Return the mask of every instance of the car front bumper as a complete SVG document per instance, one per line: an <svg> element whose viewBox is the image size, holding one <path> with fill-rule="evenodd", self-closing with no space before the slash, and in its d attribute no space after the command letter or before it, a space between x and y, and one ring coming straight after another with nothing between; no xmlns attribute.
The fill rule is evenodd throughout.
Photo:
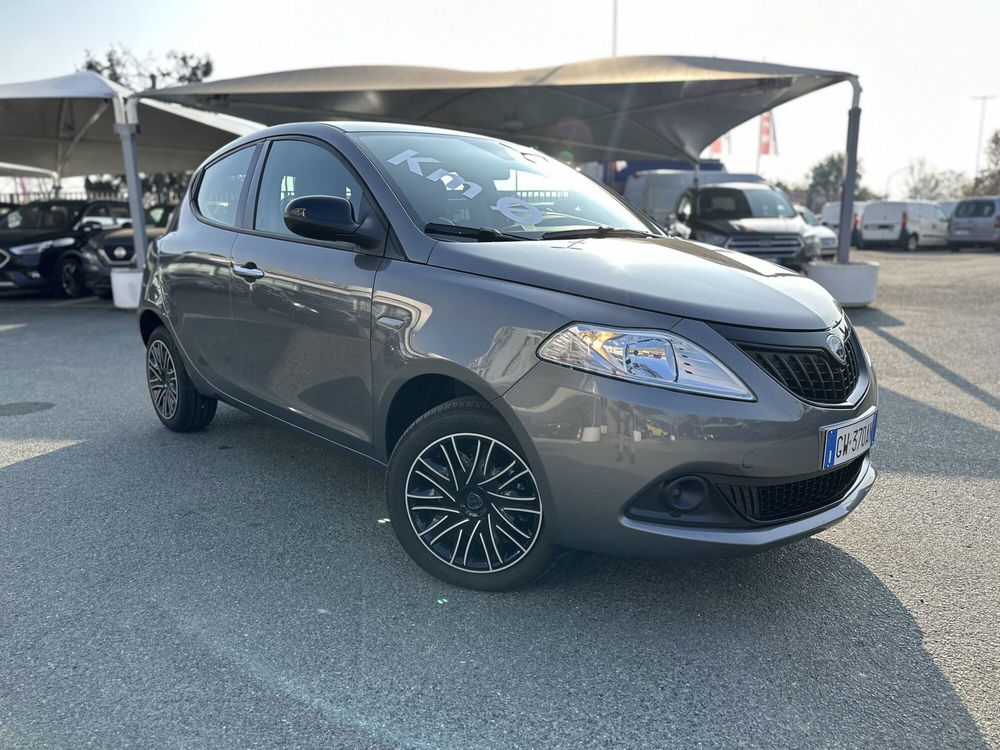
<svg viewBox="0 0 1000 750"><path fill-rule="evenodd" d="M870 380L866 391L852 407L830 408L809 404L787 391L747 357L704 324L691 324L691 331L673 330L709 346L753 389L758 401L744 402L693 395L596 376L545 362L539 363L501 398L546 493L545 511L558 544L597 552L638 556L716 557L748 554L814 534L841 521L859 504L874 482L876 473L867 454L859 460L857 475L836 500L807 515L776 523L752 523L727 506L716 523L695 525L637 519L631 511L636 500L673 477L691 475L753 481L774 479L776 485L824 474L821 467L823 429L863 415L877 405L877 385L866 360Z"/></svg>

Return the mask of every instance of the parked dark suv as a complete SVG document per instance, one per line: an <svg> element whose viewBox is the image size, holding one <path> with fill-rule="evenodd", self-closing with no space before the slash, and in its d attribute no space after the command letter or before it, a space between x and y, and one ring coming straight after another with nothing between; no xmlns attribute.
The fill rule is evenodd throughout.
<svg viewBox="0 0 1000 750"><path fill-rule="evenodd" d="M700 242L746 253L790 268L800 269L810 260L820 257L822 250L821 241L800 216L783 193L764 183L739 183L733 182L688 189L679 199L675 213L674 233Z"/></svg>
<svg viewBox="0 0 1000 750"><path fill-rule="evenodd" d="M97 296L103 298L112 298L111 273L113 268L134 268L134 229L130 226L122 229L117 229L97 236L82 249L83 267L86 286ZM146 210L146 232L148 241L153 242L165 233L176 205L172 203L157 203Z"/></svg>
<svg viewBox="0 0 1000 750"><path fill-rule="evenodd" d="M57 296L77 297L88 293L83 270L83 249L98 232L130 224L127 203L100 201L72 201L54 200L32 202L19 207L0 217L0 282L8 282L18 287L47 289Z"/></svg>
<svg viewBox="0 0 1000 750"><path fill-rule="evenodd" d="M150 397L159 420L174 431L206 428L222 401L387 466L388 516L400 543L422 567L445 581L472 588L502 589L528 582L548 569L558 545L612 553L687 556L746 554L808 536L839 522L857 506L876 478L868 455L876 430L876 384L868 358L842 309L810 279L758 259L667 236L619 197L576 171L530 148L485 137L411 126L354 122L289 124L267 129L226 146L197 171L170 230L152 246L146 269L139 321Z"/></svg>

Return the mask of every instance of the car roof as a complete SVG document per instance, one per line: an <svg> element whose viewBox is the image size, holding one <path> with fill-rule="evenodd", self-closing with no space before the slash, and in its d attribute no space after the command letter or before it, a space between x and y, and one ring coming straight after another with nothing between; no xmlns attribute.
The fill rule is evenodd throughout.
<svg viewBox="0 0 1000 750"><path fill-rule="evenodd" d="M772 186L766 183L758 182L728 182L724 183L715 183L698 188L703 190L720 188L742 190L764 190L776 192Z"/></svg>

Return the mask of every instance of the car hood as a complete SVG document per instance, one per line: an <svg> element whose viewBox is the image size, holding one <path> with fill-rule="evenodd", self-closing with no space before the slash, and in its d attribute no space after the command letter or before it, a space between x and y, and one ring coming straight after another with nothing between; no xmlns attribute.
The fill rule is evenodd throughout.
<svg viewBox="0 0 1000 750"><path fill-rule="evenodd" d="M741 233L780 234L798 234L802 232L805 225L801 219L796 218L748 218L732 220L710 220L699 219L697 223L699 228L728 235Z"/></svg>
<svg viewBox="0 0 1000 750"><path fill-rule="evenodd" d="M15 246L65 237L78 237L78 233L71 229L54 230L48 229L9 229L0 231L0 247L8 248Z"/></svg>
<svg viewBox="0 0 1000 750"><path fill-rule="evenodd" d="M130 227L116 230L105 233L102 238L106 244L115 243L121 245L131 245L134 241L134 230ZM156 227L146 226L147 241L151 241L164 235L166 232L166 227Z"/></svg>
<svg viewBox="0 0 1000 750"><path fill-rule="evenodd" d="M822 330L837 324L843 315L838 303L818 284L785 268L739 253L675 238L606 238L577 240L475 243L442 241L435 245L427 262L431 265L511 281L671 315L734 325L787 330Z"/></svg>

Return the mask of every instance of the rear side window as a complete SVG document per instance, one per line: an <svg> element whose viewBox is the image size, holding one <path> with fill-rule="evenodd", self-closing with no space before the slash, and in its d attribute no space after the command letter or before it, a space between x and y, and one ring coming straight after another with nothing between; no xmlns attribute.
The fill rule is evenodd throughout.
<svg viewBox="0 0 1000 750"><path fill-rule="evenodd" d="M249 169L254 147L247 147L214 163L205 170L199 186L196 202L199 212L208 220L228 226L236 226L239 200Z"/></svg>
<svg viewBox="0 0 1000 750"><path fill-rule="evenodd" d="M291 140L282 140L272 143L260 182L254 226L259 231L276 234L293 235L284 222L284 213L288 203L298 197L316 195L340 197L351 201L357 217L362 193L360 187L352 174L342 162L328 150L308 142Z"/></svg>
<svg viewBox="0 0 1000 750"><path fill-rule="evenodd" d="M993 216L995 209L995 204L993 201L981 200L961 201L956 208L954 215L961 218L980 218Z"/></svg>

